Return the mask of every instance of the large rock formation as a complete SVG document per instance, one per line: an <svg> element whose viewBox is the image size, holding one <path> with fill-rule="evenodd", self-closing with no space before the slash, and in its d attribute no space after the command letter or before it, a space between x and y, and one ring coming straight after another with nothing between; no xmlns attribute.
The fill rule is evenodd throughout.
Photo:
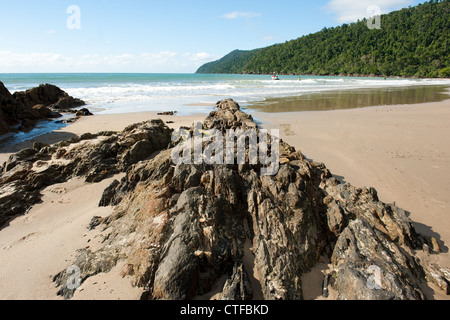
<svg viewBox="0 0 450 320"><path fill-rule="evenodd" d="M262 175L262 163L221 165L202 162L195 164L174 164L172 154L183 141L171 142L172 131L159 119L130 126L120 133L108 132L89 134L50 146L36 143L33 149L26 149L14 155L0 168L0 226L15 215L24 213L40 199L40 190L49 185L66 181L72 177L84 177L87 182L94 183L119 172L125 172L126 176L120 181L116 180L107 188L99 202L100 206L116 205L114 213L106 218L93 217L88 229L103 228L105 235L102 248L96 251L80 250L77 259L70 264L79 267L81 282L101 272L108 272L117 264L126 265L126 274L133 275L133 284L146 289L143 297L150 299L190 299L209 293L213 287L222 287L216 298L230 300L263 297L267 299L303 299L303 288L301 278L320 261L327 260L331 265L323 282L333 287L341 299L424 299L421 285L427 277L448 292L449 271L436 265L424 266L416 256L416 251L433 244L431 240L417 234L405 212L398 207L380 202L374 189L356 188L335 179L323 164L312 162L282 140L279 144L280 162L279 170L273 175ZM219 103L203 124L202 130L214 129L223 134L229 129L258 129L251 116L243 112L233 100L226 100ZM75 290L70 284L70 275L64 270L54 277L60 295L71 299ZM212 144L207 133L199 142L205 149ZM268 151L275 151L273 141L269 139ZM193 126L188 129L192 134L199 127ZM249 160L250 154L248 149L244 157Z"/></svg>
<svg viewBox="0 0 450 320"><path fill-rule="evenodd" d="M85 105L85 102L79 99L71 97L67 93L56 86L48 84L44 84L26 91L18 92L14 93L13 95L15 99L27 107L31 108L37 105L42 105L50 108L57 109L70 109L81 106Z"/></svg>
<svg viewBox="0 0 450 320"><path fill-rule="evenodd" d="M429 240L415 232L410 220L402 209L379 201L375 189L359 188L338 182L322 164L309 161L299 152L282 141L280 146L281 167L275 176L261 176L261 165L243 165L173 164L171 155L176 142L150 160L141 161L124 167L128 174L120 181L115 181L105 191L99 205L116 205L115 213L105 218L94 217L89 227L107 230L103 248L97 251L84 250L72 264L80 268L82 281L101 272L108 272L118 263L126 265L129 274L134 276L133 284L145 288L147 299L191 299L205 294L220 283L222 287L218 299L248 299L260 295L267 299L303 299L302 276L323 259L330 259L332 266L324 279L338 292L340 299L425 299L420 285L424 282L426 267L422 265L415 255ZM216 129L223 133L230 128L258 128L250 115L244 114L233 100L227 100L219 103L203 124L203 129ZM72 297L75 289L67 285L69 276L65 270L53 278L59 288L58 293L66 298ZM438 277L444 283L449 281L442 271ZM202 143L205 148L209 143L207 138ZM143 145L136 149L145 150L147 146ZM224 283L218 282L224 277L228 279Z"/></svg>
<svg viewBox="0 0 450 320"><path fill-rule="evenodd" d="M1 81L0 84L0 134L11 132L11 127L17 125L22 130L30 129L35 125L36 121L49 118L56 118L61 116L60 111L66 111L86 104L84 101L72 97L58 87L47 84L22 92L18 92L11 94Z"/></svg>

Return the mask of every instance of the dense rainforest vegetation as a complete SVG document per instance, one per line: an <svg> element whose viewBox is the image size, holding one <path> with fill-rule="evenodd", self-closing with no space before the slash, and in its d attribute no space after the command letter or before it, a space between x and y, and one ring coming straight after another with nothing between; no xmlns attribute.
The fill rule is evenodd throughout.
<svg viewBox="0 0 450 320"><path fill-rule="evenodd" d="M414 7L410 7L381 16L381 29L370 29L366 20L331 28L324 28L322 31L280 44L273 45L265 48L248 51L235 50L220 60L208 63L199 68L197 73L234 73L267 74L275 73L284 74L334 75L367 75L417 77L450 77L450 0L438 1L434 0Z"/></svg>

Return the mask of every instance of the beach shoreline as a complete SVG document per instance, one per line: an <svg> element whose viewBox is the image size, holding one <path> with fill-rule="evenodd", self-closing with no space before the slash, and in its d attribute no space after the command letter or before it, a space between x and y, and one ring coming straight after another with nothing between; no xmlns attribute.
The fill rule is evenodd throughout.
<svg viewBox="0 0 450 320"><path fill-rule="evenodd" d="M437 239L444 253L422 257L450 268L448 249L450 241L449 203L447 197L450 191L446 179L450 174L450 142L446 137L450 136L450 99L446 101L412 105L383 106L331 111L276 113L252 112L253 117L262 121L262 128L280 128L281 138L301 152L308 158L325 164L336 177L358 187L374 187L378 192L380 200L387 203L395 202L398 206L408 211L418 232ZM58 299L51 280L57 270L73 258L74 249L95 245L95 234L88 234L86 227L93 215L106 216L111 208L97 209L98 199L110 180L94 185L72 180L63 185L50 187L44 191L43 203L37 205L26 215L12 220L1 232L0 248L3 252L0 271L0 299ZM31 147L33 142L56 143L88 132L119 131L132 124L152 119L161 119L172 128L184 126L190 127L194 121L204 121L206 114L197 114L186 116L160 116L155 112L100 115L85 117L62 129L25 143L15 148ZM74 299L137 299L142 292L120 276L120 265L107 275L99 274L85 283ZM41 249L43 245L50 260L39 260L35 255L27 254ZM431 284L433 289L428 298L449 299ZM14 149L0 153L0 163L5 162ZM67 213L68 217L59 217L54 223L51 216L59 212ZM20 283L27 284L26 293L17 285L18 277L22 279ZM15 273L14 265L23 265L23 274ZM65 228L66 223L76 224L76 228ZM78 203L79 199L84 199L81 208ZM114 289L109 283L117 283Z"/></svg>

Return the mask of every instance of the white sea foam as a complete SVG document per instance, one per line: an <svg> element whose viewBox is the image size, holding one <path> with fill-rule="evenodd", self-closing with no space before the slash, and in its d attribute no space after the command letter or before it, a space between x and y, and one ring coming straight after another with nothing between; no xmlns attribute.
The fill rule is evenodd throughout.
<svg viewBox="0 0 450 320"><path fill-rule="evenodd" d="M74 97L80 98L86 101L94 112L108 113L142 111L171 110L176 110L180 112L195 112L201 109L190 105L209 103L213 106L219 99L232 98L242 104L278 97L299 96L310 93L343 90L378 88L393 88L423 85L450 85L450 80L444 79L414 79L334 77L301 76L301 81L295 76L280 76L281 81L273 81L270 76L246 75L211 75L141 74L133 74L127 75L119 74L53 75L25 75L23 79L15 79L16 75L12 77L7 87L12 91L16 89L24 90L40 83L51 83L57 85Z"/></svg>

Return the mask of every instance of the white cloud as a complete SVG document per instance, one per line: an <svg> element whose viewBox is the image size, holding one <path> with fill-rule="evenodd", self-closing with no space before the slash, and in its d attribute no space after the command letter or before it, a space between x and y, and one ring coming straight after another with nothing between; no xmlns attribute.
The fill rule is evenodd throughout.
<svg viewBox="0 0 450 320"><path fill-rule="evenodd" d="M260 13L248 12L233 11L235 12L228 13L223 15L222 17L226 19L230 19L247 18L252 18L261 16L262 15Z"/></svg>
<svg viewBox="0 0 450 320"><path fill-rule="evenodd" d="M367 18L373 16L373 14L370 10L368 11L369 8L375 6L379 7L381 11L380 13L383 14L402 8L411 4L411 0L331 0L324 8L328 12L336 15L338 23L343 23L354 22L360 19Z"/></svg>
<svg viewBox="0 0 450 320"><path fill-rule="evenodd" d="M189 60L194 61L211 61L217 59L217 57L205 52L198 52L200 53L191 54L187 54L189 59Z"/></svg>
<svg viewBox="0 0 450 320"><path fill-rule="evenodd" d="M135 55L137 54L126 53L114 55L87 54L79 56L66 56L54 53L20 53L8 51L0 51L0 73L19 72L128 72L194 72L198 67L204 63L218 59L218 57L205 52L191 53L180 53L169 51L152 52Z"/></svg>
<svg viewBox="0 0 450 320"><path fill-rule="evenodd" d="M274 37L270 35L266 36L261 39L264 41L270 41L274 40Z"/></svg>

